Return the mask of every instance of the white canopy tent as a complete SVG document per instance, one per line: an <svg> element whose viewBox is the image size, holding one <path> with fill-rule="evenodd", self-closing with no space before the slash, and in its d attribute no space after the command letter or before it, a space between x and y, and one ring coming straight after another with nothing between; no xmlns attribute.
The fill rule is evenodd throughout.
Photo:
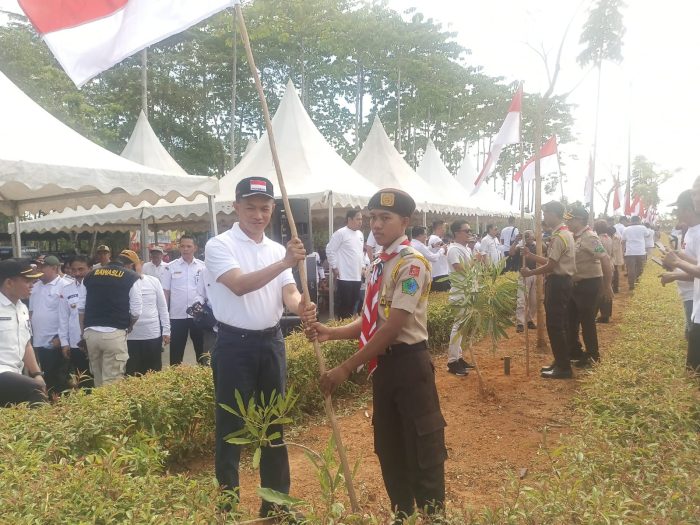
<svg viewBox="0 0 700 525"><path fill-rule="evenodd" d="M456 180L468 193L468 202L474 207L478 208L481 215L496 216L517 216L521 213L517 206L511 205L493 191L487 183L482 183L477 192L473 193L474 187L474 183L478 176L478 174L470 160L468 155L465 155L462 163L457 172Z"/></svg>
<svg viewBox="0 0 700 525"><path fill-rule="evenodd" d="M161 199L171 202L180 197L215 194L219 188L216 179L172 174L140 165L114 154L83 137L51 115L27 96L4 75L0 73L0 163L0 211L14 217L14 249L17 256L21 253L19 218L21 214L52 210L61 211L67 208L90 205L101 207L111 204L118 206L143 202L154 203Z"/></svg>
<svg viewBox="0 0 700 525"><path fill-rule="evenodd" d="M389 138L378 116L376 116L369 134L360 152L352 164L355 169L381 188L390 187L400 189L410 194L416 202L418 211L444 213L468 213L455 199L442 193L438 188L433 188L412 169L396 149Z"/></svg>

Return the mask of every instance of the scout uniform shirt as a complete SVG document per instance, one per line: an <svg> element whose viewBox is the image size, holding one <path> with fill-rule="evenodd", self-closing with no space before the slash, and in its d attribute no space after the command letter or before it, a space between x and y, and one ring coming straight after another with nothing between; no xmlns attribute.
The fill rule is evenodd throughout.
<svg viewBox="0 0 700 525"><path fill-rule="evenodd" d="M605 249L599 237L588 225L584 230L574 237L575 241L576 253L575 257L576 263L576 272L574 275L574 281L599 277L603 276L602 266L600 260L606 253Z"/></svg>
<svg viewBox="0 0 700 525"><path fill-rule="evenodd" d="M410 246L401 246L402 242L406 241L406 235L400 237L385 249L385 253L395 253L398 249L398 254L384 263L382 285L379 295L378 322L378 329L388 319L390 308L401 309L414 315L408 317L396 339L396 343L416 344L428 340L427 321L427 307L432 278L430 263L414 248Z"/></svg>
<svg viewBox="0 0 700 525"><path fill-rule="evenodd" d="M552 273L556 275L566 275L573 276L576 272L576 257L574 240L573 236L566 226L561 225L554 230L551 236L547 251L547 258L553 260L558 263L555 267Z"/></svg>

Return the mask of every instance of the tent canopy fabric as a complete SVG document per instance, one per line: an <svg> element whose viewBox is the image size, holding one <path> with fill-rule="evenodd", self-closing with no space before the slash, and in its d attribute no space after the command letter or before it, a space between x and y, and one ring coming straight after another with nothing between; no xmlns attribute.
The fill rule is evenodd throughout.
<svg viewBox="0 0 700 525"><path fill-rule="evenodd" d="M352 166L380 188L394 187L408 193L415 199L418 211L435 212L454 212L460 205L433 188L420 177L415 172L396 149L389 138L378 116L376 116L371 129L361 150L352 164Z"/></svg>
<svg viewBox="0 0 700 525"><path fill-rule="evenodd" d="M109 204L120 206L126 203L136 204L145 201L151 203L164 199L170 202L181 196L188 197L217 193L218 183L215 178L178 175L143 166L114 154L90 141L61 122L35 103L4 75L0 73L0 169L0 211L9 215L70 208L93 205L103 207Z"/></svg>

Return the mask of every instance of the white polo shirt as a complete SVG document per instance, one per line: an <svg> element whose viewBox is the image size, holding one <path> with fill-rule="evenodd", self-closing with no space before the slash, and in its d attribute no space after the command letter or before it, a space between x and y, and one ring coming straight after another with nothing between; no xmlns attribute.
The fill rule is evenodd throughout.
<svg viewBox="0 0 700 525"><path fill-rule="evenodd" d="M4 294L0 293L0 373L7 372L21 373L24 367L23 359L26 347L31 338L31 329L28 309L22 301L13 304Z"/></svg>
<svg viewBox="0 0 700 525"><path fill-rule="evenodd" d="M338 269L339 275L338 279L345 281L360 281L362 277L363 258L364 250L364 234L359 230L353 230L345 226L333 233L329 242L326 247L326 255L331 269Z"/></svg>
<svg viewBox="0 0 700 525"><path fill-rule="evenodd" d="M625 256L637 256L646 255L646 246L647 228L640 224L637 224L626 227L622 235L622 238L625 243Z"/></svg>
<svg viewBox="0 0 700 525"><path fill-rule="evenodd" d="M515 240L519 232L518 228L514 226L506 226L501 230L500 239L501 246L501 250L505 257L508 254L510 247Z"/></svg>
<svg viewBox="0 0 700 525"><path fill-rule="evenodd" d="M503 253L501 250L501 245L498 238L487 235L482 238L479 249L481 253L487 256L489 264L495 264L503 257Z"/></svg>
<svg viewBox="0 0 700 525"><path fill-rule="evenodd" d="M142 270L142 274L153 276L159 279L162 285L164 275L167 271L168 263L162 261L160 265L156 266L150 261L143 263Z"/></svg>
<svg viewBox="0 0 700 525"><path fill-rule="evenodd" d="M280 321L283 311L283 289L287 284L296 284L291 269L285 270L262 288L238 297L228 287L216 281L220 276L232 269L239 268L244 274L262 269L283 259L286 254L286 248L264 236L262 241L258 243L251 239L241 230L239 223L235 223L231 229L209 240L205 249L207 296L215 317L218 321L234 327L251 330L261 330L275 326Z"/></svg>
<svg viewBox="0 0 700 525"><path fill-rule="evenodd" d="M442 243L443 243L442 238L436 235L431 235L428 241L428 245L431 251L439 256L439 258L436 262L432 263L432 277L435 278L448 275L449 269L446 255L443 250Z"/></svg>
<svg viewBox="0 0 700 525"><path fill-rule="evenodd" d="M453 264L461 263L464 264L469 262L472 258L472 253L470 247L454 242L449 245L447 253L447 258L450 270L450 274L454 272Z"/></svg>
<svg viewBox="0 0 700 525"><path fill-rule="evenodd" d="M645 240L645 248L647 249L654 248L655 238L655 232L653 229L645 227L646 231Z"/></svg>
<svg viewBox="0 0 700 525"><path fill-rule="evenodd" d="M58 333L62 347L77 348L81 337L81 332L79 318L80 303L85 304L86 290L85 285L74 280L63 287L59 303L59 329Z"/></svg>
<svg viewBox="0 0 700 525"><path fill-rule="evenodd" d="M29 300L29 310L31 313L31 320L33 335L33 347L51 347L51 341L59 332L59 302L63 287L69 283L59 276L46 285L39 279L34 285Z"/></svg>
<svg viewBox="0 0 700 525"><path fill-rule="evenodd" d="M192 262L188 264L181 257L169 263L162 279L162 285L164 290L169 290L170 294L170 319L186 319L190 317L186 312L187 308L195 302L197 295L197 284L205 267L204 261L194 258Z"/></svg>
<svg viewBox="0 0 700 525"><path fill-rule="evenodd" d="M141 279L142 307L142 311L133 327L131 332L127 336L127 340L144 340L155 339L161 336L161 328L162 330L162 335L170 335L170 320L164 292L159 279L150 275L143 275Z"/></svg>
<svg viewBox="0 0 700 525"><path fill-rule="evenodd" d="M619 222L615 224L614 227L618 234L622 237L622 235L624 232L626 228L622 223Z"/></svg>

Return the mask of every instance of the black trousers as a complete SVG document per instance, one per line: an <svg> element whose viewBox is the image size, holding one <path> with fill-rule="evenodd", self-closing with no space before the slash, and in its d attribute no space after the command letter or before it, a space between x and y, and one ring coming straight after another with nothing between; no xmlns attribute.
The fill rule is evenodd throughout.
<svg viewBox="0 0 700 525"><path fill-rule="evenodd" d="M162 337L144 340L127 340L127 344L129 356L126 366L126 375L143 375L150 371L160 371L162 368Z"/></svg>
<svg viewBox="0 0 700 525"><path fill-rule="evenodd" d="M446 274L445 276L438 276L433 278L431 286L431 291L445 292L450 290L451 285L448 279Z"/></svg>
<svg viewBox="0 0 700 525"><path fill-rule="evenodd" d="M568 309L569 319L569 333L568 338L570 359L581 359L585 357L592 359L600 359L597 334L597 326L595 320L602 283L602 277L596 278L583 279L574 283L571 299ZM586 352L584 353L579 337L579 327L581 327Z"/></svg>
<svg viewBox="0 0 700 525"><path fill-rule="evenodd" d="M234 392L239 391L245 405L252 398L260 399L263 394L267 403L273 391L284 394L286 385L286 356L283 336L279 328L263 332L256 332L231 329L221 325L211 358L216 404L216 432L215 465L216 477L222 488L232 490L239 488L240 446L225 442L224 437L243 428L243 420L221 408L220 402L237 410ZM262 447L260 463L261 486L289 494L290 484L290 473L287 447L274 448ZM279 432L281 436L272 443L283 443L283 426L273 424L268 430L268 435ZM271 507L264 501L260 512L263 517Z"/></svg>
<svg viewBox="0 0 700 525"><path fill-rule="evenodd" d="M341 319L352 317L356 312L356 306L359 300L360 295L361 281L348 281L336 279L337 287L335 298L336 316Z"/></svg>
<svg viewBox="0 0 700 525"><path fill-rule="evenodd" d="M373 419L375 452L379 458L384 482L392 507L399 518L409 516L414 512L414 503L420 508L434 514L442 511L445 497L444 465L447 455L444 438L445 421L441 413L434 375L434 368L427 350L385 355L379 358L379 365L372 376L373 388Z"/></svg>
<svg viewBox="0 0 700 525"><path fill-rule="evenodd" d="M37 381L24 375L12 372L2 372L0 375L0 407L5 407L25 402L32 404L43 403L47 401L45 394Z"/></svg>
<svg viewBox="0 0 700 525"><path fill-rule="evenodd" d="M619 293L619 279L620 271L618 266L614 266L612 281L611 285L612 283L613 292L615 293Z"/></svg>
<svg viewBox="0 0 700 525"><path fill-rule="evenodd" d="M688 346L686 362L686 368L697 373L700 373L700 324L695 323L691 323L688 335Z"/></svg>
<svg viewBox="0 0 700 525"><path fill-rule="evenodd" d="M36 347L35 352L39 361L41 368L44 373L44 377L48 392L50 397L59 395L69 388L68 378L69 380L70 362L63 355L61 348L49 347Z"/></svg>
<svg viewBox="0 0 700 525"><path fill-rule="evenodd" d="M87 353L78 348L70 348L70 367L71 371L79 382L78 386L82 388L90 388L94 387L94 379L90 371L89 360Z"/></svg>
<svg viewBox="0 0 700 525"><path fill-rule="evenodd" d="M549 274L545 282L545 306L547 331L556 367L566 370L571 368L569 355L568 336L568 325L569 321L568 308L571 298L573 285L571 276Z"/></svg>
<svg viewBox="0 0 700 525"><path fill-rule="evenodd" d="M195 326L192 318L185 319L171 319L170 366L182 364L183 358L188 336L192 339L197 361L200 364L204 354L203 347L203 334L201 329Z"/></svg>

